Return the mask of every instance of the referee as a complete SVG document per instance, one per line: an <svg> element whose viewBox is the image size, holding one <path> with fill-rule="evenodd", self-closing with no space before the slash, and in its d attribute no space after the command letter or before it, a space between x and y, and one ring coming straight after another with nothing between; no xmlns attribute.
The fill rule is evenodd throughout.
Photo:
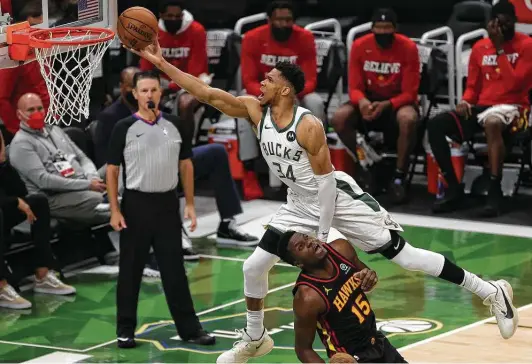
<svg viewBox="0 0 532 364"><path fill-rule="evenodd" d="M151 72L140 72L135 75L133 94L138 101L139 111L132 116L118 122L113 129L108 154L107 179L108 196L111 207L111 226L120 233L120 256L117 292L117 345L121 348L131 348L136 346L134 335L137 322L137 305L143 269L152 246L159 266L166 299L178 333L182 340L202 345L213 345L216 339L208 334L202 328L194 309L183 261L181 238L181 224L179 202L176 190L180 175L186 199L185 216L192 220L191 229L195 229L194 190L192 155L190 139L176 117L162 113L157 109L162 93L159 76ZM125 188L121 207L118 203L118 185L119 171L121 164L123 168L123 179Z"/></svg>

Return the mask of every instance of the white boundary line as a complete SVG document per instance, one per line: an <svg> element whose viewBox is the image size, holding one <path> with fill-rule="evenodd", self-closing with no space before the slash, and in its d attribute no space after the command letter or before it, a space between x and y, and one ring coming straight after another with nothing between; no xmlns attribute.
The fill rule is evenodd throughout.
<svg viewBox="0 0 532 364"><path fill-rule="evenodd" d="M241 299L237 300L226 303L197 313L197 316L201 316L212 312L217 311L222 309L245 301L245 297ZM116 342L116 338L107 342L93 346L86 349L79 351L83 353L102 347L103 347ZM292 286L296 283L294 282L288 284L274 288L268 291L268 294L287 288Z"/></svg>
<svg viewBox="0 0 532 364"><path fill-rule="evenodd" d="M488 322L495 320L494 316L484 319L465 326L460 327L456 329L428 338L405 346L398 349L399 352L403 352L419 346L424 345L433 341L441 339L458 333L475 327L480 326ZM521 307L516 310L520 312L532 308L532 303Z"/></svg>

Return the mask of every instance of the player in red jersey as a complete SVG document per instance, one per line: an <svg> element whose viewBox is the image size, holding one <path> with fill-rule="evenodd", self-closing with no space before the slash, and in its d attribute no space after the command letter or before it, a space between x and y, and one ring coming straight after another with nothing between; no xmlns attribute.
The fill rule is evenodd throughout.
<svg viewBox="0 0 532 364"><path fill-rule="evenodd" d="M359 363L369 362L406 363L404 359L382 333L377 330L375 315L365 294L373 289L377 282L377 274L360 261L353 246L346 239L338 239L328 244L323 244L319 241L304 234L288 231L281 238L279 256L285 261L302 269L293 290L294 297L293 304L295 319L295 351L300 361L307 363L324 362L313 348L314 337L317 332L326 349L329 359L339 352L351 355Z"/></svg>
<svg viewBox="0 0 532 364"><path fill-rule="evenodd" d="M487 139L489 166L491 176L487 201L482 213L486 217L499 215L502 200L501 179L506 143L514 133L528 128L529 104L528 93L532 86L532 39L526 34L515 32L516 15L514 6L505 0L493 6L491 19L487 27L489 38L478 41L473 47L469 62L467 86L461 102L457 105L456 110L438 115L428 122L428 132L430 145L435 158L448 185L444 198L436 201L433 207L434 212L447 212L459 208L464 194L464 188L457 179L452 165L450 150L446 136L459 143L469 140L476 132L484 130Z"/></svg>
<svg viewBox="0 0 532 364"><path fill-rule="evenodd" d="M268 24L260 26L245 33L242 44L241 60L242 76L243 85L247 94L257 97L261 95L260 83L279 61L287 61L298 64L305 74L305 87L297 96L302 106L308 109L321 120L325 120L324 101L315 91L317 84L317 60L315 43L313 34L309 31L294 24L294 12L292 2L284 0L276 0L270 4L267 11L268 17Z"/></svg>
<svg viewBox="0 0 532 364"><path fill-rule="evenodd" d="M392 9L378 9L373 16L372 33L355 40L351 49L349 68L349 102L339 108L332 119L332 124L344 145L355 155L357 145L356 132L377 131L383 132L386 145L397 149L396 172L389 189L395 202L400 203L405 201L404 177L408 169L409 155L416 141L417 123L419 119L417 104L417 97L420 80L420 66L417 46L413 41L403 35L396 33L396 16Z"/></svg>
<svg viewBox="0 0 532 364"><path fill-rule="evenodd" d="M180 0L162 0L160 7L159 34L158 39L165 59L174 66L210 84L212 76L208 74L207 39L206 29L197 21L195 21L193 15L185 9L184 1ZM200 104L196 99L179 88L174 82L170 82L167 88L171 91L179 91L177 103L180 118L190 125L194 125L194 113ZM150 70L154 68L153 64L141 58L140 67L142 71ZM170 80L167 75L163 75L165 79Z"/></svg>

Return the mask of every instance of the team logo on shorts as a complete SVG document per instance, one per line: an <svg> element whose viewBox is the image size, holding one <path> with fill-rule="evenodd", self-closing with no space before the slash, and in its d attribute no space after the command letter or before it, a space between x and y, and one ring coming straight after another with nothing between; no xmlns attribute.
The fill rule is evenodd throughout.
<svg viewBox="0 0 532 364"><path fill-rule="evenodd" d="M296 140L296 135L294 131L289 131L287 134L287 140L290 142L292 142Z"/></svg>

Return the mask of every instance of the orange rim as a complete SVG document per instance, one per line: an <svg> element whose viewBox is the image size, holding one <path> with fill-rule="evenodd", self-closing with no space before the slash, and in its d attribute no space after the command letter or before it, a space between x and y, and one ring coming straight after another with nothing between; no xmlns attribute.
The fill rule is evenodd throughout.
<svg viewBox="0 0 532 364"><path fill-rule="evenodd" d="M115 34L112 30L104 28L93 28L89 27L77 28L60 28L36 30L30 33L30 46L34 48L50 48L55 45L62 46L76 46L74 45L87 46L109 41L114 38ZM88 33L97 36L104 34L104 37L84 40L67 40L57 39L68 35L75 36L82 36Z"/></svg>

